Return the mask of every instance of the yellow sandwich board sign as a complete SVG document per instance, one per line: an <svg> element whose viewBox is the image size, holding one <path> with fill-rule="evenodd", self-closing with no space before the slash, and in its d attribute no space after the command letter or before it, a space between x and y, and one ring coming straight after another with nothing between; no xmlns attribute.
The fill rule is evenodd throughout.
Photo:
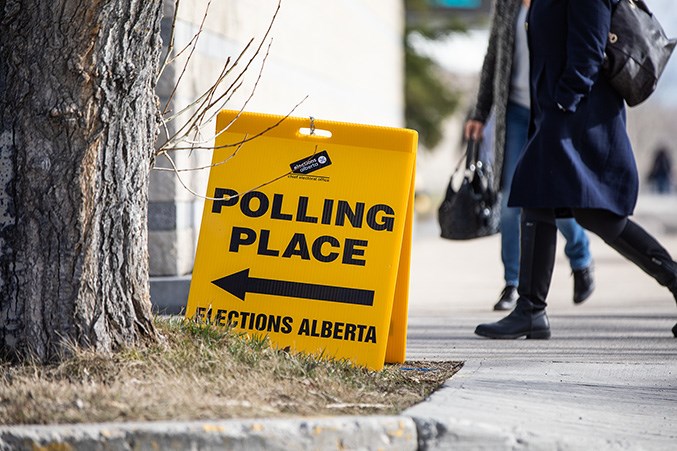
<svg viewBox="0 0 677 451"><path fill-rule="evenodd" d="M385 362L403 362L405 357L410 253L417 133L410 130L230 111L223 111L218 115L216 149L213 157L186 316L219 325L227 325L251 334L268 335L275 346L349 360L373 369L381 369ZM320 135L328 130L330 137Z"/></svg>

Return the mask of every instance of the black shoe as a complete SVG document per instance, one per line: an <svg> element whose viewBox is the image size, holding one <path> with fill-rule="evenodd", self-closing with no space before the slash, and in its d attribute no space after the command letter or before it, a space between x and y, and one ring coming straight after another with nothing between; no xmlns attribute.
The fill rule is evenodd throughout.
<svg viewBox="0 0 677 451"><path fill-rule="evenodd" d="M579 304L585 301L593 292L595 288L595 283L594 281L592 268L590 265L589 267L573 271L574 285L573 303Z"/></svg>
<svg viewBox="0 0 677 451"><path fill-rule="evenodd" d="M673 325L672 331L675 338L677 338L677 325L676 323L674 327Z"/></svg>
<svg viewBox="0 0 677 451"><path fill-rule="evenodd" d="M510 285L506 285L501 294L497 303L494 305L493 310L498 311L511 310L515 307L518 296L517 291L517 287Z"/></svg>
<svg viewBox="0 0 677 451"><path fill-rule="evenodd" d="M515 339L524 336L528 339L548 339L551 335L549 323L545 310L534 310L533 304L524 298L520 298L517 302L515 309L507 316L497 322L481 324L476 327L475 334L485 337L500 339Z"/></svg>

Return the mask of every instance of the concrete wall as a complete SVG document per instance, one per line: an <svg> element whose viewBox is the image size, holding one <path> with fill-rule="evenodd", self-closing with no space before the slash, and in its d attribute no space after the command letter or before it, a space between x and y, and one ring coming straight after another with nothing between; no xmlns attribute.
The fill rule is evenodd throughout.
<svg viewBox="0 0 677 451"><path fill-rule="evenodd" d="M307 96L294 112L296 116L399 127L404 125L403 56L404 9L402 0L341 0L326 2L311 0L284 0L267 41L246 72L242 85L227 103L226 108L285 115ZM170 105L170 111L178 111L209 88L230 56L232 63L253 37L252 45L226 82L228 86L254 55L254 50L267 30L278 4L277 0L214 0L186 73L182 76L182 60L166 69L157 90L164 105L178 79L182 79ZM152 276L184 275L191 272L203 201L183 187L181 181L198 194L205 192L208 171L182 172L180 181L173 172L152 171L149 211L149 245ZM184 0L179 5L176 26L176 50L183 48L198 31L205 12L206 0ZM192 151L177 151L170 154L180 169L208 165L211 157L209 150ZM163 39L169 40L174 1L168 0L165 7L166 18L163 23ZM205 138L214 132L214 123L209 123L203 129ZM160 157L156 165L167 168L172 167L166 159ZM167 124L171 135L177 128L177 123ZM261 68L266 53L265 67Z"/></svg>

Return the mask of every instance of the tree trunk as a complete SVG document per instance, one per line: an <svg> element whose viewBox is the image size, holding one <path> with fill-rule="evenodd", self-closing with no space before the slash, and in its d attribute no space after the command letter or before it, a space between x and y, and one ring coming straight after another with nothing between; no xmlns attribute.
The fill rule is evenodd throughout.
<svg viewBox="0 0 677 451"><path fill-rule="evenodd" d="M154 91L161 45L160 40L161 0L0 0L0 351L5 357L18 358L33 356L44 362L60 358L71 343L106 352L156 336L151 317L148 274L147 235L148 176L157 129L157 103Z"/></svg>

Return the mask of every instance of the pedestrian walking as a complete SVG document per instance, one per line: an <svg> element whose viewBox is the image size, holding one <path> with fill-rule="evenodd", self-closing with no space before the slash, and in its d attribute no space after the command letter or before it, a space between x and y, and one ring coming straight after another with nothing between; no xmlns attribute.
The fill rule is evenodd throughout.
<svg viewBox="0 0 677 451"><path fill-rule="evenodd" d="M522 208L521 253L517 306L509 315L496 322L477 325L475 334L493 338L549 338L551 333L546 311L546 301L554 265L557 234L555 223L557 217L572 216L585 228L600 236L606 243L670 290L677 302L677 264L665 248L640 226L627 217L633 213L638 193L638 173L627 131L624 101L601 72L610 24L612 7L618 0L532 0L527 21L530 67L531 116L528 142L516 166L508 205ZM677 323L671 331L677 338Z"/></svg>
<svg viewBox="0 0 677 451"><path fill-rule="evenodd" d="M672 187L672 162L667 148L660 146L655 152L652 166L648 175L647 180L651 186L653 192L660 194L670 194Z"/></svg>
<svg viewBox="0 0 677 451"><path fill-rule="evenodd" d="M525 23L530 0L495 0L489 42L483 64L476 104L464 131L466 139L481 139L486 122L493 110L495 123L493 140L494 144L495 167L500 171L502 199L500 222L501 246L501 260L503 265L505 285L493 310L512 310L516 305L519 277L520 241L520 208L508 206L511 185L516 164L527 139L530 111L529 72L529 59ZM579 304L586 300L594 291L594 282L589 238L581 226L572 218L556 219L557 227L566 239L565 253L568 258L573 276L573 302Z"/></svg>

